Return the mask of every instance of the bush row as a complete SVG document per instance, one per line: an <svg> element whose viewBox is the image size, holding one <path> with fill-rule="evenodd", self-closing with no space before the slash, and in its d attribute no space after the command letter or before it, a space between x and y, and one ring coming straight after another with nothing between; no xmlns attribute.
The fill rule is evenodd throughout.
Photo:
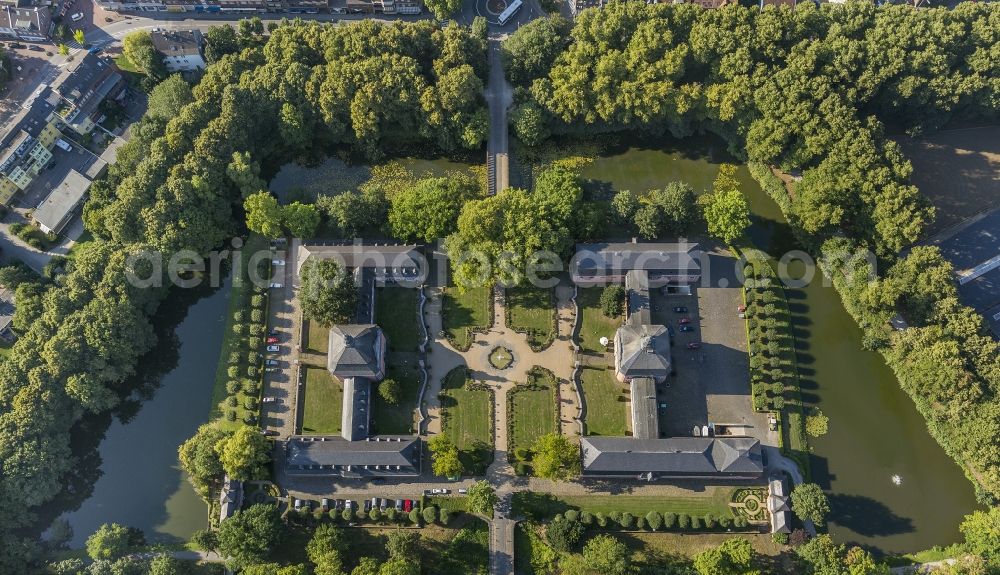
<svg viewBox="0 0 1000 575"><path fill-rule="evenodd" d="M660 531L725 531L731 529L747 529L750 522L744 517L717 516L711 513L703 515L692 515L681 513L650 511L645 516L636 516L628 512L613 511L609 513L571 510L554 516L553 521L577 521L589 528Z"/></svg>
<svg viewBox="0 0 1000 575"><path fill-rule="evenodd" d="M286 513L286 520L301 524L326 521L345 524L350 523L365 523L375 525L408 525L420 527L435 524L446 526L450 523L454 512L431 505L421 508L415 508L408 512L399 512L394 507L387 508L384 513L378 509L372 509L367 512L363 510L333 510L325 511L321 509L309 510L304 508L299 510L289 509Z"/></svg>

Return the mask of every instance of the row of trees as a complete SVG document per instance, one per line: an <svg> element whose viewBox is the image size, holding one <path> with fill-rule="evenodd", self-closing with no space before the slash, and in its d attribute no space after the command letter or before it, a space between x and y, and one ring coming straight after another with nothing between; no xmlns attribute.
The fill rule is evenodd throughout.
<svg viewBox="0 0 1000 575"><path fill-rule="evenodd" d="M940 126L954 115L989 116L997 114L999 64L990 55L995 43L996 6L968 3L953 9L914 10L907 6L878 7L868 4L761 10L733 5L717 10L703 10L698 6L621 2L580 14L571 26L559 17L537 20L520 28L504 46L508 75L517 86L517 105L512 114L514 131L528 144L540 142L549 134L596 134L626 130L681 137L706 129L723 137L738 156L790 168L806 169L795 198L794 217L806 231L826 234L842 228L882 255L891 255L917 239L933 211L908 180L911 166L884 136L880 119L909 127L913 131Z"/></svg>

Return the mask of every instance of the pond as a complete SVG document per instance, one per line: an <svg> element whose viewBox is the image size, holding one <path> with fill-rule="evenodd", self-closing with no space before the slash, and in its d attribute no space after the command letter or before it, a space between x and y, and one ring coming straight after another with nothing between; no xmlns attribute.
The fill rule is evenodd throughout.
<svg viewBox="0 0 1000 575"><path fill-rule="evenodd" d="M194 531L207 527L207 507L190 485L178 462L177 447L208 420L214 376L221 348L230 285L228 279L223 288L215 289L176 290L162 305L156 319L160 340L155 349L142 360L138 370L146 396L126 404L127 417L111 422L97 450L99 461L92 462L97 468L91 494L73 511L63 515L73 529L72 547L82 547L88 536L104 523L113 522L142 529L148 542L171 543L185 541Z"/></svg>
<svg viewBox="0 0 1000 575"><path fill-rule="evenodd" d="M862 350L860 330L845 310L836 291L818 279L805 288L789 291L790 307L796 317L804 400L820 408L830 419L830 433L811 442L814 449L811 465L814 479L828 491L832 509L829 530L837 541L858 543L887 553L911 552L958 541L961 518L976 507L973 486L929 434L924 421L878 353ZM700 191L709 188L721 162L728 161L723 144L707 140L692 140L661 147L623 147L605 154L581 171L597 187L639 192L662 187L672 180L684 180ZM757 247L778 255L794 246L790 231L776 204L758 186L744 166L737 173L754 215L751 237ZM903 483L897 486L890 480L893 475L900 475Z"/></svg>

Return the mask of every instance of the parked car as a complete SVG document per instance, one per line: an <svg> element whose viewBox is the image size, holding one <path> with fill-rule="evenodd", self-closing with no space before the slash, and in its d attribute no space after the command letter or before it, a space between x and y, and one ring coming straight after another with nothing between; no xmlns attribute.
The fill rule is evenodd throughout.
<svg viewBox="0 0 1000 575"><path fill-rule="evenodd" d="M263 429L262 434L267 437L278 436L279 432L276 430L264 430Z"/></svg>
<svg viewBox="0 0 1000 575"><path fill-rule="evenodd" d="M387 509L388 504L388 500L384 498L379 498L378 503L379 501L379 510L383 512Z"/></svg>
<svg viewBox="0 0 1000 575"><path fill-rule="evenodd" d="M41 47L33 44L28 46L28 49L32 51L43 51L45 50Z"/></svg>
<svg viewBox="0 0 1000 575"><path fill-rule="evenodd" d="M270 336L266 338L266 343L270 344L279 342L279 338L276 336Z"/></svg>
<svg viewBox="0 0 1000 575"><path fill-rule="evenodd" d="M84 14L82 12L78 12L71 15L71 19L73 22L77 22L83 19L84 18Z"/></svg>
<svg viewBox="0 0 1000 575"><path fill-rule="evenodd" d="M364 502L364 506L363 508L365 513L369 512L372 508L372 504L371 500L365 500Z"/></svg>
<svg viewBox="0 0 1000 575"><path fill-rule="evenodd" d="M673 312L678 313L686 313L688 312L688 308L684 306L676 306L672 308Z"/></svg>
<svg viewBox="0 0 1000 575"><path fill-rule="evenodd" d="M284 287L283 284L279 283L271 283L269 287L273 289L279 289Z"/></svg>
<svg viewBox="0 0 1000 575"><path fill-rule="evenodd" d="M403 499L396 499L395 502L395 508L397 512L401 512L404 508L404 504Z"/></svg>
<svg viewBox="0 0 1000 575"><path fill-rule="evenodd" d="M272 264L276 266L280 266L285 264L285 261L281 259L274 259L273 261L272 259Z"/></svg>
<svg viewBox="0 0 1000 575"><path fill-rule="evenodd" d="M687 348L690 350L696 350L701 348L702 344L699 342L691 342L687 344Z"/></svg>
<svg viewBox="0 0 1000 575"><path fill-rule="evenodd" d="M441 494L441 495L450 493L450 490L442 488L435 488L431 490L432 494L436 495Z"/></svg>
<svg viewBox="0 0 1000 575"><path fill-rule="evenodd" d="M274 359L267 359L269 360L265 360L265 365L268 366L277 366L279 365L279 361Z"/></svg>
<svg viewBox="0 0 1000 575"><path fill-rule="evenodd" d="M323 511L328 511L330 508L330 500L327 498L323 498L321 501L321 507Z"/></svg>
<svg viewBox="0 0 1000 575"><path fill-rule="evenodd" d="M69 152L73 150L72 146L67 142L61 138L57 138L54 142L56 146L65 151Z"/></svg>
<svg viewBox="0 0 1000 575"><path fill-rule="evenodd" d="M413 508L413 501L409 499L405 499L403 502L403 511L409 513Z"/></svg>
<svg viewBox="0 0 1000 575"><path fill-rule="evenodd" d="M682 325L679 327L679 331L684 332L694 332L695 328L693 326L689 325Z"/></svg>
<svg viewBox="0 0 1000 575"><path fill-rule="evenodd" d="M277 329L273 329L268 332L268 336L273 337L277 337L281 334L280 333Z"/></svg>
<svg viewBox="0 0 1000 575"><path fill-rule="evenodd" d="M276 397L270 396L266 396L262 398L261 402L264 403L275 403L276 401Z"/></svg>
<svg viewBox="0 0 1000 575"><path fill-rule="evenodd" d="M279 371L279 368L277 367L272 366L270 367L266 367L265 370L268 373L274 373Z"/></svg>
<svg viewBox="0 0 1000 575"><path fill-rule="evenodd" d="M464 488L459 488L458 491L459 494L466 494L468 493L468 489Z"/></svg>
<svg viewBox="0 0 1000 575"><path fill-rule="evenodd" d="M689 318L682 318L678 320L678 323L681 325L691 324L691 319Z"/></svg>
<svg viewBox="0 0 1000 575"><path fill-rule="evenodd" d="M303 501L299 499L295 499L294 502L294 509L297 511L301 509L303 505Z"/></svg>
<svg viewBox="0 0 1000 575"><path fill-rule="evenodd" d="M268 345L266 346L266 350L267 352L276 353L280 351L280 346L273 344L272 345Z"/></svg>
<svg viewBox="0 0 1000 575"><path fill-rule="evenodd" d="M351 510L357 509L353 500L345 500L345 509L353 509Z"/></svg>

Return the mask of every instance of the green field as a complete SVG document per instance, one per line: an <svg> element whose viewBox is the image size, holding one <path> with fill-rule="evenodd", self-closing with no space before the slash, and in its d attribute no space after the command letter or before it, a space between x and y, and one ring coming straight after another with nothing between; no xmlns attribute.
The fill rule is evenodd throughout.
<svg viewBox="0 0 1000 575"><path fill-rule="evenodd" d="M390 350L405 352L416 352L422 339L422 334L417 316L418 311L418 291L414 289L398 287L389 287L376 290L376 313L379 319L378 323L386 336Z"/></svg>
<svg viewBox="0 0 1000 575"><path fill-rule="evenodd" d="M442 305L442 316L443 328L449 340L459 349L467 349L471 344L473 336L471 330L478 328L487 328L490 324L491 289L487 287L466 288L463 292L456 287L449 287L444 291Z"/></svg>
<svg viewBox="0 0 1000 575"><path fill-rule="evenodd" d="M543 377L531 377L528 383L543 386L543 389L529 389L519 386L513 391L513 410L510 415L513 419L513 433L510 439L510 450L521 448L531 449L538 437L546 434L558 432L557 422L558 416L556 398L556 384L550 373L546 373Z"/></svg>
<svg viewBox="0 0 1000 575"><path fill-rule="evenodd" d="M721 516L734 517L730 509L729 504L734 488L726 487L709 488L706 495L678 496L643 496L631 495L627 497L612 495L593 495L556 497L549 494L526 492L516 493L513 497L513 505L514 513L519 513L530 519L543 520L570 509L608 514L614 511L630 513L636 517L645 515L653 510L663 513L669 512L694 516L703 516L709 512L717 517Z"/></svg>
<svg viewBox="0 0 1000 575"><path fill-rule="evenodd" d="M322 325L315 321L310 320L306 320L307 325L305 332L306 341L304 343L303 348L309 352L325 355L328 353L329 337L329 327Z"/></svg>
<svg viewBox="0 0 1000 575"><path fill-rule="evenodd" d="M585 288L578 291L577 301L581 318L581 322L578 341L583 351L588 352L600 353L605 351L605 346L601 346L599 341L601 337L606 337L610 340L613 340L615 332L622 323L623 318L609 318L604 316L600 307L600 298L603 288Z"/></svg>
<svg viewBox="0 0 1000 575"><path fill-rule="evenodd" d="M556 311L553 289L546 289L526 286L524 287L511 288L506 291L506 300L510 317L510 327L518 331L522 331L527 333L529 343L532 347L537 349L546 347L551 344L556 335L554 331Z"/></svg>
<svg viewBox="0 0 1000 575"><path fill-rule="evenodd" d="M440 398L443 411L443 430L453 440L460 450L460 458L467 471L474 474L481 474L491 458L493 446L492 437L492 398L490 392L483 390L472 390L465 388L466 378L464 368L459 368L447 374L443 383Z"/></svg>
<svg viewBox="0 0 1000 575"><path fill-rule="evenodd" d="M622 436L626 434L629 415L629 405L625 399L625 387L617 381L612 370L592 367L584 367L580 372L582 391L586 405L586 411L585 422L588 435Z"/></svg>
<svg viewBox="0 0 1000 575"><path fill-rule="evenodd" d="M305 384L303 402L304 402L301 433L329 434L341 434L343 390L341 382L336 379L325 369L313 367L305 367Z"/></svg>

